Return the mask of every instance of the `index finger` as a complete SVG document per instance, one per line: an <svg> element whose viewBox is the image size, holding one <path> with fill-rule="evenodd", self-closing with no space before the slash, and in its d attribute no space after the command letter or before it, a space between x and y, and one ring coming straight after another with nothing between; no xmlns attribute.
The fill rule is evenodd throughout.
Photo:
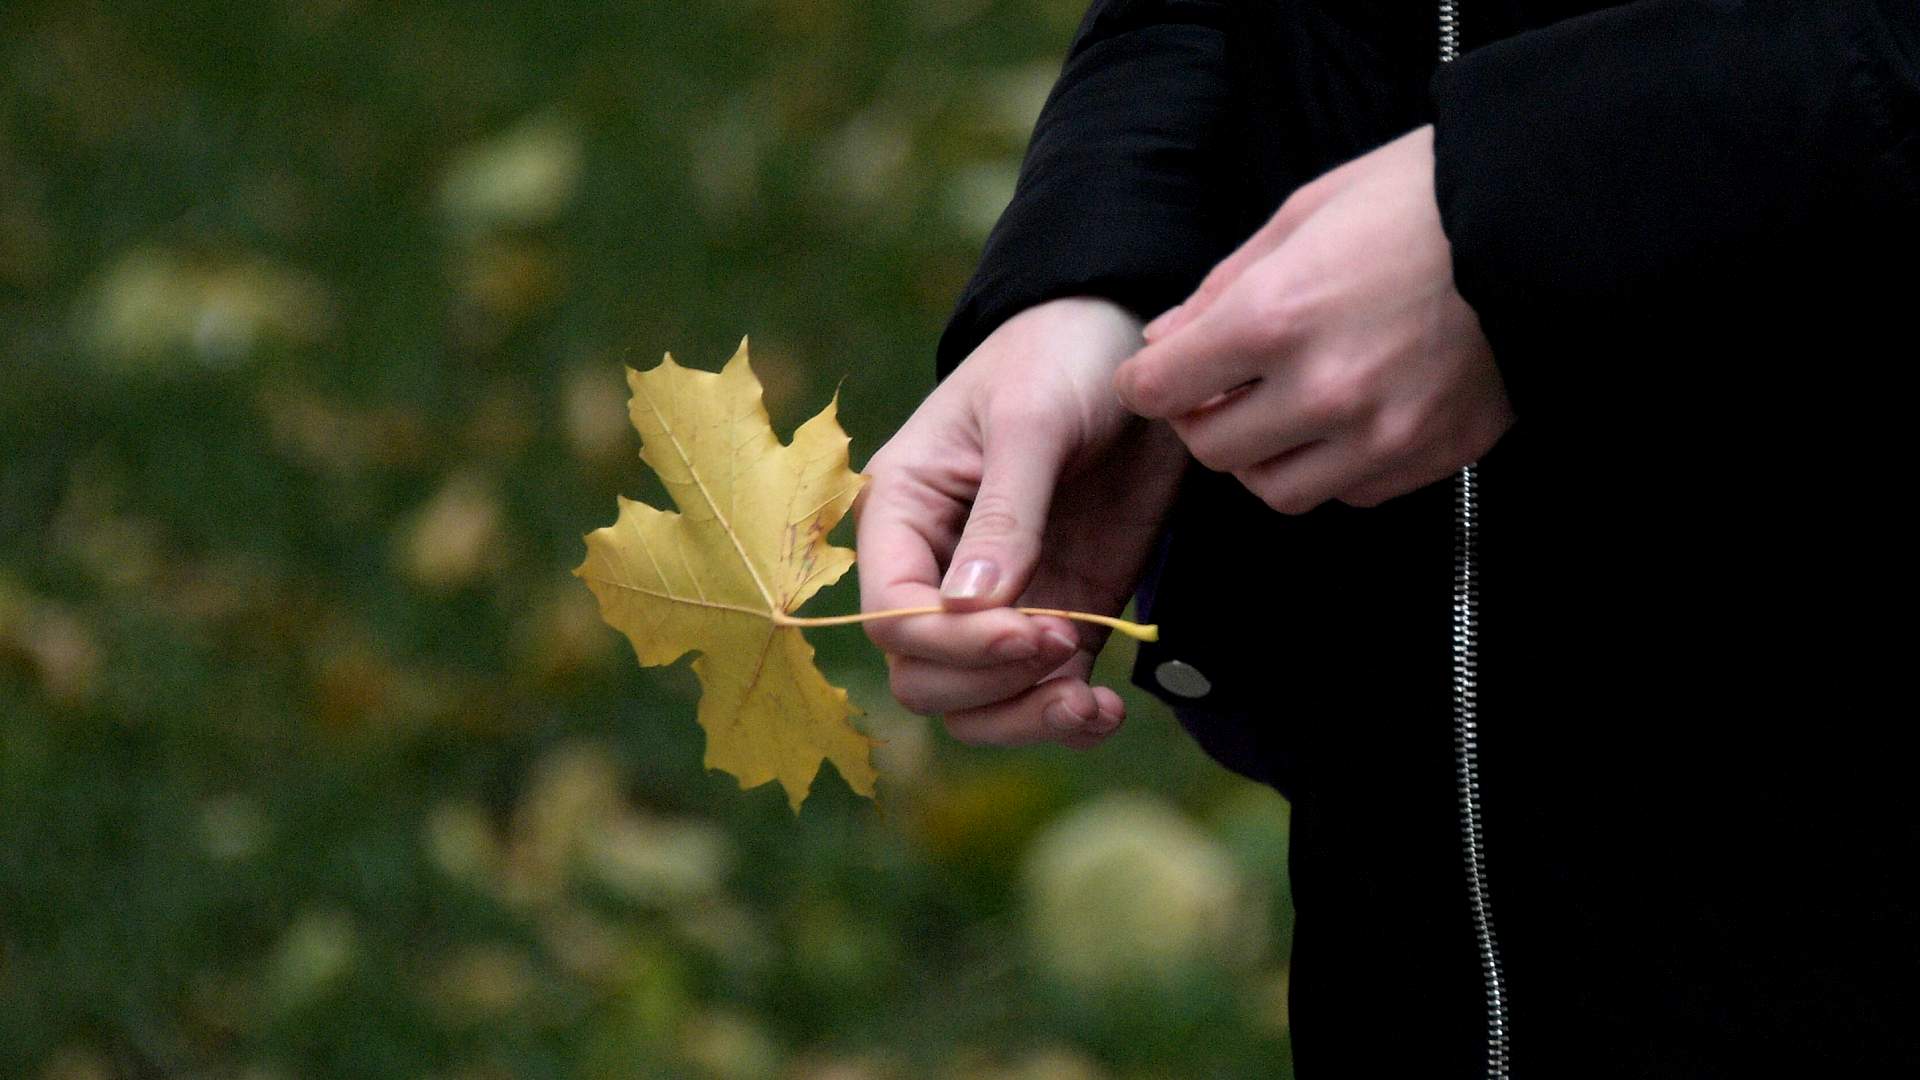
<svg viewBox="0 0 1920 1080"><path fill-rule="evenodd" d="M856 507L856 560L863 612L941 606L942 564L959 540L956 518L964 519L965 506L939 507L945 497L936 492L911 489L909 481L874 480ZM887 619L862 624L872 642L883 651L961 668L983 668L1010 661L1023 651L1029 658L1044 648L1042 640L1049 628L1072 636L1056 619L1031 617L1005 606L963 613L946 612Z"/></svg>
<svg viewBox="0 0 1920 1080"><path fill-rule="evenodd" d="M1244 331L1246 317L1240 312L1236 288L1211 305L1177 332L1158 337L1117 368L1112 386L1128 409L1146 418L1169 418L1185 414L1221 395L1262 376L1260 344Z"/></svg>

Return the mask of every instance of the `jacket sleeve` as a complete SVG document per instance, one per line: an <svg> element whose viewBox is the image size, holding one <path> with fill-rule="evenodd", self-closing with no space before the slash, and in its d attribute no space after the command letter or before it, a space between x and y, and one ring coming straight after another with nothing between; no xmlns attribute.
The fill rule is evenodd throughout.
<svg viewBox="0 0 1920 1080"><path fill-rule="evenodd" d="M1015 194L986 242L984 253L939 344L936 364L943 378L1004 320L1035 304L1069 295L1103 295L1147 319L1181 300L1234 244L1238 201L1226 195L1245 170L1232 169L1225 25L1230 8L1221 0L1095 0L1076 34L1060 77L1042 110L1022 165Z"/></svg>
<svg viewBox="0 0 1920 1080"><path fill-rule="evenodd" d="M1635 336L1683 324L1708 371L1682 371L1678 393L1726 385L1739 358L1717 357L1708 328L1831 316L1859 297L1879 256L1899 255L1910 278L1920 219L1920 0L1644 0L1569 20L1477 49L1438 71L1433 82L1437 195L1461 294L1477 309L1519 414L1555 416L1619 389L1607 370L1631 363Z"/></svg>

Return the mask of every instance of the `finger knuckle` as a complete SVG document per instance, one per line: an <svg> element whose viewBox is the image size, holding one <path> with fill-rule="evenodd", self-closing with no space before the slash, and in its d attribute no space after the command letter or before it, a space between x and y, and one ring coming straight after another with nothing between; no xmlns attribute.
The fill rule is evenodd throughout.
<svg viewBox="0 0 1920 1080"><path fill-rule="evenodd" d="M986 419L986 428L991 436L1026 439L1055 432L1063 422L1062 412L1024 395L1004 395L995 401Z"/></svg>
<svg viewBox="0 0 1920 1080"><path fill-rule="evenodd" d="M964 716L947 716L942 718L943 727L955 741L970 747L983 747L995 745L995 741L986 735L983 728L974 723L968 721L972 718Z"/></svg>
<svg viewBox="0 0 1920 1080"><path fill-rule="evenodd" d="M1200 435L1188 439L1184 435L1190 455L1203 466L1214 472L1229 472L1232 466L1224 449L1217 440Z"/></svg>
<svg viewBox="0 0 1920 1080"><path fill-rule="evenodd" d="M1363 411L1367 400L1366 381L1343 365L1328 364L1313 374L1305 384L1301 406L1304 415L1317 426L1338 426L1350 421Z"/></svg>
<svg viewBox="0 0 1920 1080"><path fill-rule="evenodd" d="M862 472L869 477L870 481L876 483L885 478L890 479L897 467L896 461L897 452L894 448L894 442L890 441L875 452L868 460Z"/></svg>
<svg viewBox="0 0 1920 1080"><path fill-rule="evenodd" d="M1219 296L1238 275L1238 268L1233 265L1238 259L1230 259L1215 266L1204 278L1195 293L1195 299L1211 302Z"/></svg>
<svg viewBox="0 0 1920 1080"><path fill-rule="evenodd" d="M1269 503L1277 512L1291 516L1299 516L1309 513L1326 501L1321 497L1295 493L1274 499Z"/></svg>
<svg viewBox="0 0 1920 1080"><path fill-rule="evenodd" d="M932 716L940 711L929 695L926 688L917 681L905 665L897 665L890 677L890 689L897 702L910 713L923 716Z"/></svg>
<svg viewBox="0 0 1920 1080"><path fill-rule="evenodd" d="M1375 418L1369 428L1367 446L1369 454L1376 459L1390 459L1403 457L1411 453L1419 443L1423 426L1418 417L1405 412L1385 411Z"/></svg>
<svg viewBox="0 0 1920 1080"><path fill-rule="evenodd" d="M1328 182L1326 177L1322 176L1299 187L1284 201L1274 217L1270 227L1279 228L1287 228L1306 217L1309 209L1320 201L1320 195Z"/></svg>
<svg viewBox="0 0 1920 1080"><path fill-rule="evenodd" d="M1247 280L1252 295L1248 302L1258 333L1264 341L1272 343L1285 342L1295 327L1306 321L1310 309L1307 296L1295 283L1291 274L1262 267L1250 273Z"/></svg>
<svg viewBox="0 0 1920 1080"><path fill-rule="evenodd" d="M985 493L975 500L969 513L966 531L967 538L977 540L996 540L1015 536L1023 531L1022 519L1009 498L993 493Z"/></svg>
<svg viewBox="0 0 1920 1080"><path fill-rule="evenodd" d="M1156 415L1164 413L1173 385L1159 365L1135 363L1129 370L1125 386L1127 400L1136 412L1148 415Z"/></svg>
<svg viewBox="0 0 1920 1080"><path fill-rule="evenodd" d="M1223 456L1212 452L1205 452L1196 450L1191 454L1197 462L1210 471L1218 473L1230 471L1231 466L1227 462Z"/></svg>
<svg viewBox="0 0 1920 1080"><path fill-rule="evenodd" d="M897 621L890 619L881 619L863 623L862 628L871 644L881 651L892 663L892 656L897 650L896 632L894 627L887 624Z"/></svg>
<svg viewBox="0 0 1920 1080"><path fill-rule="evenodd" d="M1293 301L1287 296L1283 285L1266 285L1267 278L1254 282L1253 294L1249 299L1247 308L1256 338L1262 345L1274 343L1284 335L1285 329L1292 324L1297 309Z"/></svg>
<svg viewBox="0 0 1920 1080"><path fill-rule="evenodd" d="M1292 485L1282 485L1269 483L1254 491L1266 506L1278 513L1295 516L1304 514L1316 508L1325 500L1321 497Z"/></svg>

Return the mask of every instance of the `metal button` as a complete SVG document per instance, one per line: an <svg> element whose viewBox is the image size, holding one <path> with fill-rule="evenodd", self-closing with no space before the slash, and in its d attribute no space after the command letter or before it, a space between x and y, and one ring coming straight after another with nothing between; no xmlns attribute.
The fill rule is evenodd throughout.
<svg viewBox="0 0 1920 1080"><path fill-rule="evenodd" d="M1180 660L1169 660L1158 665L1154 672L1155 679L1166 691L1180 697L1194 699L1205 697L1212 689L1210 680L1194 667Z"/></svg>

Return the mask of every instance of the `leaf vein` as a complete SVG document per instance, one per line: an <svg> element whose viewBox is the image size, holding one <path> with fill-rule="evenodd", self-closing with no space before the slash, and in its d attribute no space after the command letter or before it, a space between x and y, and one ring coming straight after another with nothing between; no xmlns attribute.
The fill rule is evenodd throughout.
<svg viewBox="0 0 1920 1080"><path fill-rule="evenodd" d="M730 541L743 566L771 610L775 604L772 593L760 576L744 548L730 521L723 517L711 493L697 471L686 449L651 396L635 379L635 390L655 417L663 433L687 470L690 478ZM676 381L675 388L676 394L679 385Z"/></svg>
<svg viewBox="0 0 1920 1080"><path fill-rule="evenodd" d="M583 575L584 580L614 588L637 593L685 605L700 607L712 610L734 612L753 616L757 618L770 621L770 612L735 604L701 598L697 599L609 579Z"/></svg>

